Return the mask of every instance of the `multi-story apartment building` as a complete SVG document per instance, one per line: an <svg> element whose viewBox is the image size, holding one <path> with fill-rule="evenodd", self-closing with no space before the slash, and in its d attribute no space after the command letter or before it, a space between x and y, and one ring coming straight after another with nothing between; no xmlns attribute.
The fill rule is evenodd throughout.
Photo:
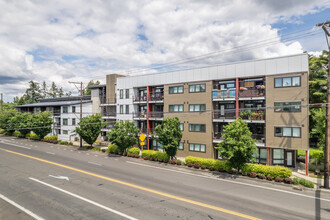
<svg viewBox="0 0 330 220"><path fill-rule="evenodd" d="M159 145L156 139L151 139L151 134L156 126L165 118L176 117L180 118L183 135L177 155L178 157L195 156L207 158L219 158L218 154L214 147L223 140L222 135L224 126L240 117L247 122L258 147L257 162L267 164L294 167L295 163L296 150L303 150L308 151L309 140L308 126L308 54L303 54L259 60L232 63L207 67L161 73L124 77L113 75L107 76L106 97L109 101L100 105L110 109L104 117L106 120L111 119L113 124L116 120L126 120L135 121L141 132L148 137L146 149L158 149Z"/></svg>
<svg viewBox="0 0 330 220"><path fill-rule="evenodd" d="M74 131L78 124L80 120L80 97L75 97L73 96L71 97L51 98L38 100L38 103L28 104L17 106L15 106L17 110L21 112L25 112L36 113L46 111L51 112L54 124L52 126L52 133L48 135L56 135L61 140L73 141L75 137L79 137ZM92 114L100 113L99 108L98 110L99 104L97 101L95 107L93 107L91 96L84 96L82 102L82 118Z"/></svg>

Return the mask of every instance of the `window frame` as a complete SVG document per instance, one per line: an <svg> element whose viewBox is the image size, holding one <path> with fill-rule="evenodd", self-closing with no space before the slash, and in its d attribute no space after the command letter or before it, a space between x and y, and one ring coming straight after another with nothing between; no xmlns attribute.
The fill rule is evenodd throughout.
<svg viewBox="0 0 330 220"><path fill-rule="evenodd" d="M180 142L178 148L178 150L184 150L184 142ZM180 146L182 143L182 148L180 148Z"/></svg>
<svg viewBox="0 0 330 220"><path fill-rule="evenodd" d="M118 114L124 114L123 107L123 105L121 105L119 106L120 110L119 112L121 112Z"/></svg>
<svg viewBox="0 0 330 220"><path fill-rule="evenodd" d="M129 105L125 105L125 114L129 114Z"/></svg>
<svg viewBox="0 0 330 220"><path fill-rule="evenodd" d="M125 89L125 98L128 99L129 99L129 89Z"/></svg>
<svg viewBox="0 0 330 220"><path fill-rule="evenodd" d="M301 101L282 101L280 102L274 102L274 112L288 112L290 113L301 112ZM288 111L284 110L285 106L284 103L290 103L289 105L290 111ZM299 106L299 111L292 111L292 109L295 109L295 104L292 103L297 103L297 106ZM280 104L282 105L277 106L275 105Z"/></svg>
<svg viewBox="0 0 330 220"><path fill-rule="evenodd" d="M182 85L178 86L169 86L169 94L183 94L184 92L184 86ZM179 88L181 88L182 86L182 92L179 92ZM175 90L176 88L176 92Z"/></svg>
<svg viewBox="0 0 330 220"><path fill-rule="evenodd" d="M68 130L62 130L62 134L64 135L68 135L69 134Z"/></svg>
<svg viewBox="0 0 330 220"><path fill-rule="evenodd" d="M278 77L274 78L274 88L284 88L297 87L301 87L301 76L285 76L286 77L282 76L284 77ZM283 81L284 78L290 78L291 85L289 86L284 86L283 83L284 79ZM297 78L299 77L299 85L293 85L293 78ZM276 86L276 80L281 80L281 86Z"/></svg>
<svg viewBox="0 0 330 220"><path fill-rule="evenodd" d="M206 124L195 124L191 123L193 124L189 124L189 132L200 132L205 133L206 131ZM196 125L200 125L199 126L200 129L198 130L196 129ZM204 129L201 128L203 127ZM195 129L192 129L193 128Z"/></svg>
<svg viewBox="0 0 330 220"><path fill-rule="evenodd" d="M68 106L63 106L62 111L62 113L68 113Z"/></svg>
<svg viewBox="0 0 330 220"><path fill-rule="evenodd" d="M123 99L123 89L120 89L120 99Z"/></svg>
<svg viewBox="0 0 330 220"><path fill-rule="evenodd" d="M74 127L76 124L76 119L74 118L73 117L71 123Z"/></svg>
<svg viewBox="0 0 330 220"><path fill-rule="evenodd" d="M74 106L72 106L72 113L76 113L76 107Z"/></svg>
<svg viewBox="0 0 330 220"><path fill-rule="evenodd" d="M68 126L68 119L67 118L63 118L62 120L63 126ZM66 121L66 123L63 122Z"/></svg>
<svg viewBox="0 0 330 220"><path fill-rule="evenodd" d="M170 104L169 107L169 112L172 113L184 112L184 105L182 104ZM173 106L173 110L174 110L174 106L178 106L178 109L180 110L180 106L182 106L182 111L176 111L171 111L171 106Z"/></svg>
<svg viewBox="0 0 330 220"><path fill-rule="evenodd" d="M272 155L272 161L273 165L284 165L285 161L285 150L283 149L274 148L276 149L271 149L273 150ZM274 157L275 155L274 151L276 150L281 150L283 153L283 159L281 158L276 158ZM280 160L284 162L282 163L280 163L274 162L275 160L279 161Z"/></svg>
<svg viewBox="0 0 330 220"><path fill-rule="evenodd" d="M302 137L301 132L301 127L289 127L279 126L275 126L274 129L274 137L294 138L300 138ZM283 133L283 128L290 128L291 130L291 135L289 136L284 136ZM293 129L297 129L298 128L299 130L299 136L293 136ZM281 129L281 135L276 135L276 129Z"/></svg>
<svg viewBox="0 0 330 220"><path fill-rule="evenodd" d="M199 93L206 92L206 84L204 83L200 84L195 84L189 85L189 93ZM198 91L196 91L197 86L199 86L200 90ZM201 91L202 87L204 87L204 91ZM191 89L191 88L194 88L192 92Z"/></svg>
<svg viewBox="0 0 330 220"><path fill-rule="evenodd" d="M189 112L205 112L206 110L206 104L193 104L189 104ZM195 110L195 107L198 106L199 105L199 109L201 109L198 111ZM204 106L204 110L201 110L202 108L200 107ZM193 107L193 111L191 111L191 107Z"/></svg>
<svg viewBox="0 0 330 220"><path fill-rule="evenodd" d="M206 144L193 143L189 143L189 151L197 152L206 153ZM198 150L194 150L196 149L196 145L199 145L199 152ZM202 149L202 144L204 147L204 151L200 150ZM193 145L193 150L191 150L191 145Z"/></svg>

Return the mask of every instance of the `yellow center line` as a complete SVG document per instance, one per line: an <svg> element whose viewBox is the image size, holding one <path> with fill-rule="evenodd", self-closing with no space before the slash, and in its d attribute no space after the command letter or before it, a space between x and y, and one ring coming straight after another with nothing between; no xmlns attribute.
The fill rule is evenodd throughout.
<svg viewBox="0 0 330 220"><path fill-rule="evenodd" d="M148 188L133 184L122 181L104 176L93 173L72 167L65 165L46 160L28 155L1 148L0 149L7 152L36 160L46 163L65 168L71 170L86 174L92 176L96 177L116 183L127 186L137 189L152 193L166 197L181 201L199 206L207 208L225 213L241 217L246 219L257 220L261 220L258 218L254 217L244 214L233 211L215 206L196 201L177 196L170 194L162 192Z"/></svg>

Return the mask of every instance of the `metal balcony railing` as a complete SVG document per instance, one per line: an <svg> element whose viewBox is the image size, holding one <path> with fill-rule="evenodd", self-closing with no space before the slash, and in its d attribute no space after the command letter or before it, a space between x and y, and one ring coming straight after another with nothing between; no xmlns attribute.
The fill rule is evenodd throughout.
<svg viewBox="0 0 330 220"><path fill-rule="evenodd" d="M153 93L155 94L151 94L150 99L150 101L160 101L164 100L164 93Z"/></svg>
<svg viewBox="0 0 330 220"><path fill-rule="evenodd" d="M136 102L147 101L147 96L145 95L141 96L137 95L139 96L133 96L133 101Z"/></svg>
<svg viewBox="0 0 330 220"><path fill-rule="evenodd" d="M133 117L136 118L146 118L147 114L146 112L135 112L134 114L133 112Z"/></svg>
<svg viewBox="0 0 330 220"><path fill-rule="evenodd" d="M234 119L236 118L236 114L235 109L230 109L230 112L223 112L225 113L218 112L214 112L213 114L213 118L216 119Z"/></svg>
<svg viewBox="0 0 330 220"><path fill-rule="evenodd" d="M258 143L265 143L265 134L253 134L251 135L253 139L256 139Z"/></svg>
<svg viewBox="0 0 330 220"><path fill-rule="evenodd" d="M244 110L246 111L241 111L240 113L240 117L244 120L265 120L265 110Z"/></svg>
<svg viewBox="0 0 330 220"><path fill-rule="evenodd" d="M223 140L222 136L223 134L223 132L214 132L213 137L214 140Z"/></svg>
<svg viewBox="0 0 330 220"><path fill-rule="evenodd" d="M149 118L163 118L163 114L165 113L162 112L150 112L149 114Z"/></svg>
<svg viewBox="0 0 330 220"><path fill-rule="evenodd" d="M239 92L239 97L261 97L265 96L265 86L263 85L259 86L250 88L244 87L240 87Z"/></svg>
<svg viewBox="0 0 330 220"><path fill-rule="evenodd" d="M116 97L112 98L101 97L101 104L116 104Z"/></svg>
<svg viewBox="0 0 330 220"><path fill-rule="evenodd" d="M116 117L117 113L115 112L103 112L103 116Z"/></svg>
<svg viewBox="0 0 330 220"><path fill-rule="evenodd" d="M231 88L233 89L221 89L223 90L213 89L212 91L212 95L213 99L224 98L235 98L236 96L236 88Z"/></svg>

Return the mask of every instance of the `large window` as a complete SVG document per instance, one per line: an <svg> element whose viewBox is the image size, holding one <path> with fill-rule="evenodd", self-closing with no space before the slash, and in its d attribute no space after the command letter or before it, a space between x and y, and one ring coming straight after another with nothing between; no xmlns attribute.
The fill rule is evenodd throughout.
<svg viewBox="0 0 330 220"><path fill-rule="evenodd" d="M169 87L169 94L172 94L183 93L183 86L171 86L173 87Z"/></svg>
<svg viewBox="0 0 330 220"><path fill-rule="evenodd" d="M198 112L205 111L206 107L206 105L204 104L192 104L190 105L189 106L189 111L192 112Z"/></svg>
<svg viewBox="0 0 330 220"><path fill-rule="evenodd" d="M128 99L129 97L129 89L126 89L125 92L125 98Z"/></svg>
<svg viewBox="0 0 330 220"><path fill-rule="evenodd" d="M206 145L204 144L198 144L190 143L189 146L189 150L191 151L202 152L206 152Z"/></svg>
<svg viewBox="0 0 330 220"><path fill-rule="evenodd" d="M63 107L63 113L68 113L68 107L64 106L66 107Z"/></svg>
<svg viewBox="0 0 330 220"><path fill-rule="evenodd" d="M178 148L178 150L184 150L184 143L182 142L180 142Z"/></svg>
<svg viewBox="0 0 330 220"><path fill-rule="evenodd" d="M129 105L126 105L125 108L125 113L128 114L129 114Z"/></svg>
<svg viewBox="0 0 330 220"><path fill-rule="evenodd" d="M254 155L256 159L256 163L267 164L267 149L265 148L258 148L258 151L257 149L256 155Z"/></svg>
<svg viewBox="0 0 330 220"><path fill-rule="evenodd" d="M63 119L63 125L68 125L68 119Z"/></svg>
<svg viewBox="0 0 330 220"><path fill-rule="evenodd" d="M162 146L157 140L153 140L152 145L153 143L153 150L158 150L162 148Z"/></svg>
<svg viewBox="0 0 330 220"><path fill-rule="evenodd" d="M296 76L294 77L287 77L275 78L275 88L288 87L299 87L301 83L300 82L300 76Z"/></svg>
<svg viewBox="0 0 330 220"><path fill-rule="evenodd" d="M120 99L123 99L123 89L120 89Z"/></svg>
<svg viewBox="0 0 330 220"><path fill-rule="evenodd" d="M68 134L68 130L63 130L63 134Z"/></svg>
<svg viewBox="0 0 330 220"><path fill-rule="evenodd" d="M189 85L189 92L192 93L205 92L206 90L206 85L204 84L197 84L193 85Z"/></svg>
<svg viewBox="0 0 330 220"><path fill-rule="evenodd" d="M169 112L183 112L183 105L169 105Z"/></svg>
<svg viewBox="0 0 330 220"><path fill-rule="evenodd" d="M273 149L273 164L276 165L276 164L283 165L284 163L284 149Z"/></svg>
<svg viewBox="0 0 330 220"><path fill-rule="evenodd" d="M72 106L72 113L75 113L76 111L76 107L74 106Z"/></svg>
<svg viewBox="0 0 330 220"><path fill-rule="evenodd" d="M184 131L184 123L180 123L180 127L181 131Z"/></svg>
<svg viewBox="0 0 330 220"><path fill-rule="evenodd" d="M277 112L300 112L301 110L301 102L275 102L274 105L275 106L274 111Z"/></svg>
<svg viewBox="0 0 330 220"><path fill-rule="evenodd" d="M278 137L295 137L300 138L301 136L301 128L299 127L275 127L275 136Z"/></svg>
<svg viewBox="0 0 330 220"><path fill-rule="evenodd" d="M204 132L206 131L205 124L189 124L189 131L192 132Z"/></svg>

